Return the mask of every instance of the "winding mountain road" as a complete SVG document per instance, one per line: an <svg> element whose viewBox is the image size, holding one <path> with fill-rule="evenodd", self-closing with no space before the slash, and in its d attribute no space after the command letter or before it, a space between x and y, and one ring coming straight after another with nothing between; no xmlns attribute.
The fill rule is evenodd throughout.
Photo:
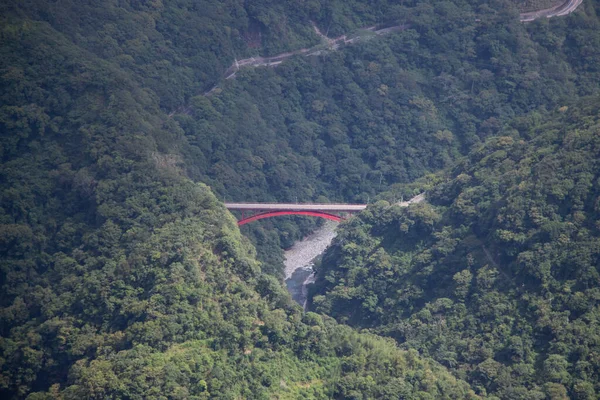
<svg viewBox="0 0 600 400"><path fill-rule="evenodd" d="M226 80L235 78L236 74L241 68L266 66L267 67L276 67L288 58L297 55L312 56L321 54L326 51L335 51L343 44L348 45L359 41L365 37L360 35L352 37L345 35L340 36L336 38L330 38L321 32L314 22L312 22L313 29L318 36L323 40L323 44L315 46L311 48L304 48L294 51L282 53L271 57L262 57L258 56L234 61L230 67L224 72L223 77ZM566 0L565 2L552 8L529 12L520 14L520 21L524 23L533 21L537 19L565 16L573 12L582 4L583 0ZM375 26L365 27L362 31L369 31L378 36L400 31L407 29L408 25L404 24L380 29ZM191 110L189 106L184 106L170 113L169 118L178 113L189 114ZM210 96L215 93L219 87L219 82L209 90L203 93L204 96Z"/></svg>
<svg viewBox="0 0 600 400"><path fill-rule="evenodd" d="M346 45L360 41L363 37L359 35L352 37L345 35L340 36L336 38L330 38L321 32L314 22L312 22L313 29L318 36L323 40L323 44L309 48L304 48L294 51L282 53L271 57L262 57L258 56L240 60L235 60L229 68L224 72L224 79L230 79L235 78L237 71L245 67L258 67L263 66L270 67L274 67L280 64L286 59L296 55L312 56L321 54L325 51L333 51L338 49L342 44ZM540 18L548 18L568 15L577 9L584 0L568 0L563 3L551 8L524 13L520 13L520 22L531 22ZM409 27L404 24L380 29L378 29L374 26L363 28L363 31L369 31L376 35L383 35L404 30ZM211 95L218 86L214 86L211 90L207 91L204 95Z"/></svg>
<svg viewBox="0 0 600 400"><path fill-rule="evenodd" d="M520 22L531 22L537 19L542 18L550 18L560 16L565 16L571 13L576 10L583 1L584 0L568 0L561 4L551 8L530 12L520 14Z"/></svg>
<svg viewBox="0 0 600 400"><path fill-rule="evenodd" d="M336 38L329 38L321 32L314 22L312 24L316 34L323 40L322 44L309 48L304 48L294 51L282 53L271 57L262 57L258 56L240 60L236 59L228 69L224 72L224 79L231 79L235 77L237 72L244 67L257 67L261 66L274 67L280 64L286 59L296 55L312 56L320 54L325 51L332 51L336 50L343 44L345 45L354 43L362 39L362 36L347 37L347 35L343 35ZM381 35L399 31L406 29L406 24L386 28L378 29L374 26L364 28L363 31L369 31L376 35ZM207 95L211 94L215 88L213 88L204 94ZM324 43L327 47L322 47Z"/></svg>

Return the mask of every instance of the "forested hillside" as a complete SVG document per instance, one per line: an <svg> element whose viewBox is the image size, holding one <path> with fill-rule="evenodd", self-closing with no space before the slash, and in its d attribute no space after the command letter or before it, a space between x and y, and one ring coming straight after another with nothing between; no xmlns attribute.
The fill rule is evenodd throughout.
<svg viewBox="0 0 600 400"><path fill-rule="evenodd" d="M466 383L456 379L443 367L412 352L399 351L393 342L355 332L323 316L302 313L276 279L262 273L251 245L241 236L234 220L206 185L189 180L180 150L185 143L181 126L164 111L160 96L146 80L148 74L129 69L77 42L78 32L70 34L71 22L60 32L34 14L3 13L0 35L0 81L1 176L0 229L0 397L17 399L146 398L315 398L393 398L400 393L409 398L476 398ZM72 5L74 16L85 22L89 8Z"/></svg>
<svg viewBox="0 0 600 400"><path fill-rule="evenodd" d="M209 96L191 98L188 113L173 115L184 131L188 145L184 151L188 171L194 179L209 183L220 196L229 200L366 202L390 184L411 181L429 172L446 167L472 146L496 134L505 121L532 110L552 109L573 98L598 91L600 57L598 27L592 4L588 3L589 13L527 25L521 24L509 8L496 4L503 11L461 3L440 2L403 7L396 22L407 26L404 31L385 37L379 37L315 57L296 57L273 69L243 69ZM274 258L278 246L288 247L300 236L292 223L268 222L261 227L249 227L247 232L260 244L259 253ZM275 236L275 226L285 233Z"/></svg>
<svg viewBox="0 0 600 400"><path fill-rule="evenodd" d="M577 187L574 145L591 136L593 112L574 105L541 130L539 124L547 112L599 91L600 39L594 1L572 17L521 25L514 1L244 1L240 0L74 1L7 0L0 7L0 397L13 399L90 398L289 398L388 399L475 398L491 393L563 393L594 396L597 366L593 341L577 344L589 355L572 354L566 344L585 337L578 329L593 329L593 269L582 287L578 275L555 275L553 253L540 252L532 243L568 239L578 244L560 260L575 262L581 234L592 239L597 230L587 221L595 209L591 198L582 198L581 215L567 208L569 197L540 210L545 228L539 235L508 226L491 239L494 205L515 182L502 180L494 159L518 161L529 153L532 161L565 146L552 162L569 166L571 183L560 183L566 196ZM431 205L396 213L435 222L434 228L399 224L401 235L423 234L405 254L425 252L439 226L456 243L482 218L481 250L497 263L498 275L512 277L514 258L529 248L526 272L542 259L540 274L516 275L501 294L511 313L522 292L549 322L564 321L557 340L552 326L523 335L523 356L513 363L477 320L447 334L448 357L440 357L421 333L406 341L403 325L434 296L433 279L412 297L402 295L388 322L380 316L381 298L370 296L368 313L359 300L353 319L343 316L349 303L333 301L348 258L332 259L343 247L334 248L323 267L334 275L314 304L348 323L371 327L412 349L401 350L393 339L358 333L324 315L301 312L280 283L281 249L315 226L315 222L291 218L247 228L244 232L258 247L258 253L223 206L221 200L329 201L369 201L393 184L405 184L452 164L485 141L482 154L497 146L516 151L488 157L486 174L503 182L480 194L491 201L474 204L461 228L453 214L457 175L427 194ZM235 59L276 54L322 43L313 26L332 37L352 32L364 39L334 51L323 45L320 56L294 57L274 69L241 69L233 80L221 79ZM353 222L374 251L379 245L377 235L395 240L396 233L360 227L387 210L380 204ZM472 371L476 362L462 359L452 340L467 331L474 335L459 343L482 348L485 378ZM401 26L401 32L375 38L360 28L372 26ZM563 136L563 123L580 124L581 137ZM474 171L481 160L474 155L455 168ZM578 265L598 260L590 242ZM449 262L447 271L477 273L477 263L459 268ZM453 306L459 303L444 285L437 288ZM516 310L513 318L529 318L528 310ZM446 262L433 253L422 262ZM579 300L582 308L569 317L568 312ZM470 318L465 307L457 325ZM465 302L476 286L470 285L463 296ZM477 180L466 181L463 188L476 187ZM355 240L344 232L340 244ZM392 319L400 311L407 319Z"/></svg>
<svg viewBox="0 0 600 400"><path fill-rule="evenodd" d="M191 174L199 180L210 182L218 193L233 199L287 200L313 200L320 196L334 200L365 201L392 183L409 182L424 174L447 166L470 146L496 134L505 120L535 109L552 109L568 99L597 92L600 58L596 49L598 21L594 16L581 15L549 24L543 21L530 28L519 22L509 10L481 9L466 3L443 2L403 8L397 23L405 26L404 30L393 35L374 38L316 57L296 57L275 68L243 69L209 96L198 96L191 99L187 115L174 115L184 130L192 152L187 158Z"/></svg>
<svg viewBox="0 0 600 400"><path fill-rule="evenodd" d="M530 115L516 119L471 153L443 176L422 180L420 190L427 189L427 202L403 209L382 200L343 226L333 248L328 251L318 271L317 294L313 299L315 310L334 316L339 321L394 338L405 348L414 349L439 361L483 393L495 394L501 398L560 398L595 399L600 391L600 362L597 355L600 350L600 98L594 97L561 108L550 116ZM419 191L419 183L409 189Z"/></svg>
<svg viewBox="0 0 600 400"><path fill-rule="evenodd" d="M178 165L192 180L207 183L222 200L367 202L390 184L408 182L450 164L473 145L496 133L504 120L534 109L553 108L565 100L597 91L600 40L594 2L586 2L587 11L573 16L521 25L513 2L402 2L307 2L205 1L96 3L29 1L5 5L3 15L18 15L59 32L73 47L103 59L142 88L144 96L158 102L176 136L158 138L172 147L170 163ZM222 81L222 75L236 58L274 54L320 43L312 23L332 38L362 27L400 25L404 30L389 36L367 39L336 52L325 51L319 56L294 58L274 69L244 69L237 72L235 80ZM281 267L281 249L314 227L315 221L289 218L243 229L256 245L266 270L277 276ZM217 89L208 96L202 95L217 83Z"/></svg>

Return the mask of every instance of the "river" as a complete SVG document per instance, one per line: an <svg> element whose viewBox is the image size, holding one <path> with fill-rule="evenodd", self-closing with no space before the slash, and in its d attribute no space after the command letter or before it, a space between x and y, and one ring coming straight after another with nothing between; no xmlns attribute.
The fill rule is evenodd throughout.
<svg viewBox="0 0 600 400"><path fill-rule="evenodd" d="M285 251L285 283L293 299L306 309L307 295L307 285L314 282L314 277L313 268L315 259L324 252L336 235L337 222L327 221L324 225L301 241L294 244L289 250ZM421 193L406 201L400 201L393 204L402 207L407 207L413 204L419 203L425 200L425 193Z"/></svg>
<svg viewBox="0 0 600 400"><path fill-rule="evenodd" d="M294 244L290 249L285 251L285 283L293 299L305 308L307 299L307 284L314 282L313 268L315 259L324 252L336 235L335 230L338 224L333 221L327 221L324 225L301 241Z"/></svg>

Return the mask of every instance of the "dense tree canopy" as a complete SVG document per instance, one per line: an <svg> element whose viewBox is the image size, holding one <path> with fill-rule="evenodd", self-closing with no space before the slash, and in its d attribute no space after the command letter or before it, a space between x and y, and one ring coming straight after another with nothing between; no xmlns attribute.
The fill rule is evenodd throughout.
<svg viewBox="0 0 600 400"><path fill-rule="evenodd" d="M477 398L484 395L593 398L599 391L595 350L597 266L597 137L595 97L587 107L572 105L572 98L598 93L600 50L594 1L572 17L521 25L514 1L291 1L242 0L70 1L7 0L0 5L0 398L291 398L388 399ZM315 308L355 326L369 327L388 338L358 332L324 315L301 312L281 285L281 249L315 227L315 222L292 218L245 228L243 237L221 200L368 201L393 184L404 184L381 196L393 202L427 185L429 203L402 211L380 202L345 227L323 266ZM291 57L276 68L241 68L230 81L222 78L235 60L311 47L320 55ZM346 33L361 39L333 51L314 28L333 38ZM394 34L377 37L361 28L398 26ZM566 105L571 107L544 125L547 111ZM453 171L409 182L443 168Z"/></svg>
<svg viewBox="0 0 600 400"><path fill-rule="evenodd" d="M191 181L185 174L185 163L180 151L186 135L177 121L169 116L155 87L146 81L148 73L122 66L109 56L98 54L73 23L66 21L62 33L44 20L66 15L25 15L3 14L1 33L1 139L0 252L0 396L4 398L267 398L274 395L283 398L357 398L361 396L391 398L399 392L410 398L438 397L453 398L475 397L471 389L434 361L424 360L415 352L400 351L393 342L355 332L319 315L305 314L294 304L279 281L263 273L252 246L240 234L234 219L204 184ZM71 5L72 16L83 22L92 10L109 12L111 7ZM100 14L108 20L117 16Z"/></svg>
<svg viewBox="0 0 600 400"><path fill-rule="evenodd" d="M185 112L173 115L184 131L187 143L184 152L188 173L195 179L206 182L224 199L274 201L327 201L366 202L390 184L411 181L425 174L448 166L471 147L496 134L504 123L515 116L534 110L552 109L578 96L597 92L600 78L595 62L600 60L593 44L597 37L598 22L593 13L528 25L520 24L513 14L466 3L456 4L441 2L429 6L403 7L394 23L405 25L404 31L347 46L343 50L312 57L297 56L274 69L243 69L207 97L194 96ZM276 246L288 247L311 223L304 222L300 232L289 223L268 222L265 229L249 227L247 232L259 246L259 254L271 257L270 265L276 261ZM273 236L276 226L282 234Z"/></svg>
<svg viewBox="0 0 600 400"><path fill-rule="evenodd" d="M427 188L427 202L404 209L382 200L343 226L334 246L327 253L319 269L314 308L343 322L394 338L406 348L413 348L434 358L468 381L482 393L493 393L502 398L546 398L595 398L600 391L598 354L600 263L600 164L600 98L594 97L561 109L544 122L538 113L519 118L502 129L499 136L488 139L443 176L422 181L421 189ZM418 185L404 190L419 190Z"/></svg>

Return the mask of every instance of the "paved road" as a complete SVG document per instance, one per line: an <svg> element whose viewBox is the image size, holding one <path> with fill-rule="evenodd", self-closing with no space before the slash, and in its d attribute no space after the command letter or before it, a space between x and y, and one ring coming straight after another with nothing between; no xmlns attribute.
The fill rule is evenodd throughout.
<svg viewBox="0 0 600 400"><path fill-rule="evenodd" d="M336 212L354 212L366 209L367 204L329 204L307 203L303 204L293 203L224 203L227 209L232 210L274 211L313 211ZM407 201L399 202L395 204L405 208L411 204L422 202L425 198L425 194L423 193Z"/></svg>
<svg viewBox="0 0 600 400"><path fill-rule="evenodd" d="M295 55L301 54L308 56L320 54L323 50L305 48L285 53L270 57L252 57L247 59L235 60L225 73L225 79L230 79L235 77L237 71L243 67L249 67L268 66L273 67L278 65L286 59ZM564 16L576 10L583 0L566 0L565 2L552 8L525 13L520 13L520 22L530 22L540 18L550 18L556 16ZM360 36L349 38L345 35L340 36L336 38L330 38L321 32L314 22L311 23L316 34L328 45L329 50L337 50L341 44L350 44L359 40ZM404 24L376 30L375 26L368 27L364 29L380 35L401 31L407 29L407 25ZM210 94L212 90L206 93Z"/></svg>
<svg viewBox="0 0 600 400"><path fill-rule="evenodd" d="M301 55L310 56L317 55L326 50L337 50L341 44L350 44L358 41L361 37L349 38L345 35L332 39L323 34L313 22L313 28L319 37L320 36L327 45L327 49L321 49L319 45L309 48L304 48L294 51L282 53L271 57L262 57L258 56L240 60L235 60L229 68L224 72L224 79L230 79L235 78L237 71L244 67L259 67L261 66L274 67L280 64L286 59L295 55ZM377 30L376 27L369 27L365 29L370 31L377 35L382 35L403 30L407 28L405 24ZM209 95L213 92L214 88L204 94Z"/></svg>
<svg viewBox="0 0 600 400"><path fill-rule="evenodd" d="M261 66L274 67L280 64L286 59L294 55L302 54L306 56L312 56L321 54L324 50L319 49L319 45L315 48L305 48L295 51L283 53L272 57L262 57L258 56L240 60L235 60L229 68L224 73L224 79L234 79L238 70L243 67L257 67ZM583 0L567 0L566 2L553 8L524 13L520 13L520 22L530 22L540 18L550 18L556 16L565 16L576 10ZM335 50L339 47L341 43L348 44L356 42L360 37L349 39L344 35L337 38L331 39L324 35L313 22L313 27L316 33L327 43L330 50ZM405 30L408 26L406 25L399 25L391 27L377 30L374 26L365 28L364 29L379 35ZM189 114L190 110L188 105L170 113L169 118L178 113ZM219 83L202 95L206 96L211 96L218 89Z"/></svg>
<svg viewBox="0 0 600 400"><path fill-rule="evenodd" d="M367 206L366 204L306 204L284 203L225 203L226 208L230 210L243 210L266 211L308 211L353 212L364 210Z"/></svg>
<svg viewBox="0 0 600 400"><path fill-rule="evenodd" d="M332 39L323 34L313 22L313 29L327 44L328 49L324 50L317 46L313 48L305 48L294 51L284 53L271 57L262 57L258 56L240 60L235 60L232 64L225 72L223 76L226 80L235 78L237 71L244 67L258 67L262 66L271 67L275 67L282 63L285 59L295 55L313 56L321 54L327 50L337 50L341 44L351 44L361 39L360 35L350 39L345 35ZM520 22L530 22L540 18L550 18L556 16L565 16L576 10L583 0L567 0L566 2L553 8L524 13L520 13ZM377 35L382 35L407 29L407 25L403 24L396 26L390 27L377 30L375 26L368 27L364 29L372 32ZM189 107L184 107L176 111L171 112L168 117L172 117L176 113L180 113L189 114ZM208 96L212 95L218 87L218 84L202 95Z"/></svg>
<svg viewBox="0 0 600 400"><path fill-rule="evenodd" d="M557 6L547 9L524 13L520 14L520 22L530 22L540 18L549 18L557 16L564 16L569 14L576 10L583 0L567 0L567 1Z"/></svg>
<svg viewBox="0 0 600 400"><path fill-rule="evenodd" d="M425 193L422 193L414 197L407 201L404 201L396 203L396 205L398 205L402 207L407 207L411 204L419 203L425 200Z"/></svg>

